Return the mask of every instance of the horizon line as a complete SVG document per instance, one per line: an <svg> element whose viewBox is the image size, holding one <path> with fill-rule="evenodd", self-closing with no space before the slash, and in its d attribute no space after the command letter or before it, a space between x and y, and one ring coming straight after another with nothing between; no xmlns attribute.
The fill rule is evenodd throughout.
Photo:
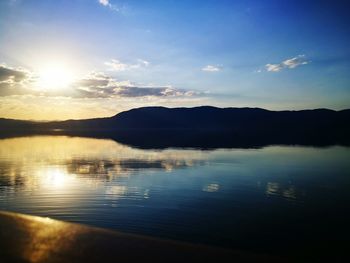
<svg viewBox="0 0 350 263"><path fill-rule="evenodd" d="M338 110L336 110L328 108L309 108L298 110L287 110L289 109L281 110L271 110L259 107L220 107L209 105L200 105L202 106L184 107L176 107L154 106L149 106L139 107L133 108L115 113L114 115L101 117L88 118L76 119L66 119L46 120L24 119L16 119L12 118L0 117L0 120L13 120L17 121L38 122L54 122L75 121L85 120L104 119L111 118L116 116L121 113L139 109L148 108L153 108L174 109L184 109L205 108L227 109L249 109L262 110L272 112L297 112L306 111L325 110L335 112L340 112L350 110L350 108L346 108Z"/></svg>

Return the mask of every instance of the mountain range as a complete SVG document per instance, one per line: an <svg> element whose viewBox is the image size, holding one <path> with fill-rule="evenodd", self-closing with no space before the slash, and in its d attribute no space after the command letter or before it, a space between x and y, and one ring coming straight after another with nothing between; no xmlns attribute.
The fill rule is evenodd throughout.
<svg viewBox="0 0 350 263"><path fill-rule="evenodd" d="M186 147L236 147L260 146L270 144L331 145L335 144L350 145L350 109L338 111L323 109L292 111L272 111L259 108L220 108L208 106L200 107L184 108L147 107L133 109L119 113L112 117L91 119L41 122L6 119L0 119L0 136L5 137L32 134L60 134L110 138L129 144L135 144L140 147L169 147L173 146Z"/></svg>

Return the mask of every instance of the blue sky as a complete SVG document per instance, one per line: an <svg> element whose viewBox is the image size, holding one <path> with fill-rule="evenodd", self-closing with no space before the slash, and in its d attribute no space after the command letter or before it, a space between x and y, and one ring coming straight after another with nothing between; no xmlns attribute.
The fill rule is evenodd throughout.
<svg viewBox="0 0 350 263"><path fill-rule="evenodd" d="M350 107L350 19L347 13L350 6L346 1L187 1L165 1L73 0L65 1L5 0L0 2L0 117L15 117L29 119L42 119L83 118L110 115L129 108L152 105L177 106L213 105L224 107L262 107L270 109L289 109L322 108L342 109ZM74 74L74 81L61 87L53 82L68 76L67 71ZM56 69L57 75L40 87L40 79L53 75ZM51 68L50 74L44 73L43 68Z"/></svg>

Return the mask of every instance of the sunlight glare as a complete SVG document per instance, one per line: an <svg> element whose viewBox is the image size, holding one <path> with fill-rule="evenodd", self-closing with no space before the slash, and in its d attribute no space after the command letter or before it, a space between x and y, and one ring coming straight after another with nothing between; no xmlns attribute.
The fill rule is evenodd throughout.
<svg viewBox="0 0 350 263"><path fill-rule="evenodd" d="M43 180L42 182L45 186L56 189L57 188L61 188L65 185L68 178L68 174L64 171L58 168L48 168L47 170L43 171Z"/></svg>
<svg viewBox="0 0 350 263"><path fill-rule="evenodd" d="M39 88L44 89L56 89L67 88L74 80L74 74L72 70L68 67L65 65L57 64L53 64L55 65L48 65L39 70L38 77L38 84Z"/></svg>

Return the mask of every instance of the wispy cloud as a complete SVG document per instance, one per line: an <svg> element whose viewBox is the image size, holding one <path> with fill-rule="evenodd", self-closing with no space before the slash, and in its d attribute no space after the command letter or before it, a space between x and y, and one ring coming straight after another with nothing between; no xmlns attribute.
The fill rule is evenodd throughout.
<svg viewBox="0 0 350 263"><path fill-rule="evenodd" d="M109 1L110 0L99 0L99 3L105 6L108 6L110 4Z"/></svg>
<svg viewBox="0 0 350 263"><path fill-rule="evenodd" d="M266 64L265 67L267 71L272 72L278 72L284 69L293 69L299 66L309 64L310 62L305 59L305 55L299 55L295 57L288 59L285 60L280 63L276 64Z"/></svg>
<svg viewBox="0 0 350 263"><path fill-rule="evenodd" d="M140 59L137 60L137 63L133 64L122 63L121 61L114 59L110 60L112 61L108 61L104 63L107 67L108 65L108 69L114 71L124 71L142 68L142 67L146 67L150 65L150 62Z"/></svg>
<svg viewBox="0 0 350 263"><path fill-rule="evenodd" d="M282 64L266 64L265 66L267 71L272 72L278 72L284 68Z"/></svg>
<svg viewBox="0 0 350 263"><path fill-rule="evenodd" d="M145 60L139 59L138 60L138 61L140 65L149 66L150 64L150 62Z"/></svg>
<svg viewBox="0 0 350 263"><path fill-rule="evenodd" d="M202 71L211 72L217 72L221 70L223 68L220 66L208 65L206 66L201 69Z"/></svg>
<svg viewBox="0 0 350 263"><path fill-rule="evenodd" d="M100 4L111 9L111 10L119 12L120 10L120 8L116 6L117 5L111 3L110 0L98 0L99 4Z"/></svg>

